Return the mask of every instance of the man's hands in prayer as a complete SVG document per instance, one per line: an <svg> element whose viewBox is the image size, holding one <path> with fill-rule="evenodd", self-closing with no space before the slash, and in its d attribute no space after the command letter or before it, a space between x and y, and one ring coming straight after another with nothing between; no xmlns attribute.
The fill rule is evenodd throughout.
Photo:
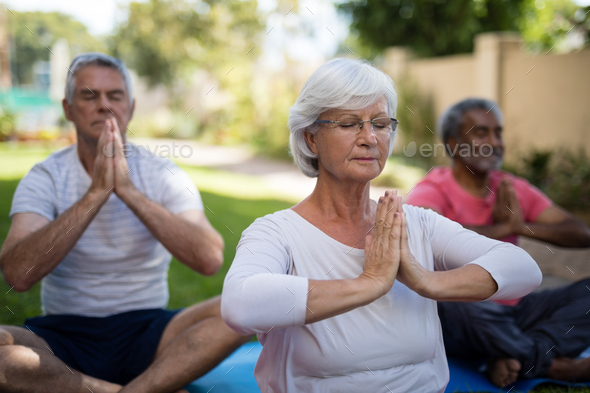
<svg viewBox="0 0 590 393"><path fill-rule="evenodd" d="M493 209L493 224L503 224L507 225L510 234L522 234L524 227L524 221L522 211L513 186L511 182L508 178L504 177L501 181L497 191L496 202Z"/></svg>
<svg viewBox="0 0 590 393"><path fill-rule="evenodd" d="M93 169L92 178L91 191L96 191L98 195L103 195L106 197L100 199L107 199L114 186L114 177L113 158L115 154L114 147L114 139L113 134L110 130L111 124L111 119L107 119L105 125L105 130L100 134L97 145L97 153Z"/></svg>
<svg viewBox="0 0 590 393"><path fill-rule="evenodd" d="M130 179L129 174L130 170L125 157L124 144L117 122L115 118L106 119L105 125L105 129L101 134L98 140L97 149L97 154L92 175L93 179L90 189L100 195L104 195L103 201L107 200L111 192L115 192L123 201L125 195L135 189Z"/></svg>
<svg viewBox="0 0 590 393"><path fill-rule="evenodd" d="M127 160L126 160L124 148L124 143L116 121L113 117L111 120L112 127L109 129L113 132L115 151L115 156L113 157L114 171L114 191L123 201L125 194L135 189L135 188L130 178L129 173L133 168L128 168Z"/></svg>

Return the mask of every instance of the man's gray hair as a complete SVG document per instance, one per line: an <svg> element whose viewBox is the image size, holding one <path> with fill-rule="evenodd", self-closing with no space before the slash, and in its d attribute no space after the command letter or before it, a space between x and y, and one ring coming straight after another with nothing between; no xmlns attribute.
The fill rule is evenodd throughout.
<svg viewBox="0 0 590 393"><path fill-rule="evenodd" d="M481 98L469 98L456 103L448 108L439 119L438 128L439 135L443 143L447 146L448 139L453 137L456 141L459 135L459 130L463 123L463 116L465 112L475 109L482 109L487 111L491 111L501 124L503 120L503 116L501 111L497 104L493 101Z"/></svg>
<svg viewBox="0 0 590 393"><path fill-rule="evenodd" d="M307 177L318 177L318 162L317 155L312 152L305 139L305 130L314 134L319 130L319 125L314 123L318 118L320 114L331 109L339 109L360 110L372 105L384 96L388 102L388 117L395 117L397 98L391 78L365 61L342 58L337 58L327 62L318 68L309 78L304 85L295 103L290 109L288 124L290 131L290 150L296 164ZM392 151L395 133L390 138L389 155Z"/></svg>
<svg viewBox="0 0 590 393"><path fill-rule="evenodd" d="M122 60L103 53L95 52L82 54L74 58L67 72L67 76L65 90L65 97L68 104L72 104L74 94L76 86L75 81L75 74L83 68L87 66L93 66L109 67L118 71L123 78L129 98L130 103L133 103L133 98L131 80L128 70Z"/></svg>

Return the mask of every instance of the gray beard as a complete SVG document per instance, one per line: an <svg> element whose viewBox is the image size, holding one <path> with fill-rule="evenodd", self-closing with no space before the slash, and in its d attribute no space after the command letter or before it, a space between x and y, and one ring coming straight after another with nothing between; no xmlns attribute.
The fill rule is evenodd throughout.
<svg viewBox="0 0 590 393"><path fill-rule="evenodd" d="M495 170L500 169L502 165L503 161L503 157L493 154L489 157L474 157L470 155L469 157L461 157L461 159L468 168L474 171L482 173L486 173Z"/></svg>

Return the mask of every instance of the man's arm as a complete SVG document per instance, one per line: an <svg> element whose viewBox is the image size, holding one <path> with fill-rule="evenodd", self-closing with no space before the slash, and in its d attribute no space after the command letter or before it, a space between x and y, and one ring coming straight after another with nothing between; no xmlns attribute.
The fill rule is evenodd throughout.
<svg viewBox="0 0 590 393"><path fill-rule="evenodd" d="M462 224L463 227L486 237L498 240L508 237L514 233L512 227L510 223L498 223L493 225L485 226L480 226L466 225ZM427 204L422 204L420 205L416 204L416 206L422 207L433 211L443 216L445 216L438 209Z"/></svg>
<svg viewBox="0 0 590 393"><path fill-rule="evenodd" d="M524 236L547 242L562 247L577 247L581 248L590 247L590 229L582 222L558 206L552 205L539 214L533 223L528 223L521 228L518 234Z"/></svg>
<svg viewBox="0 0 590 393"><path fill-rule="evenodd" d="M19 213L14 215L9 232L0 252L0 268L8 285L20 292L26 291L52 271L71 250L100 209L104 202L99 194L89 192L80 200L51 222L47 218L35 213Z"/></svg>
<svg viewBox="0 0 590 393"><path fill-rule="evenodd" d="M218 271L223 262L223 239L211 225L202 211L194 209L174 214L163 206L147 198L133 185L128 174L130 170L123 152L123 141L116 122L110 130L115 144L114 166L114 191L118 196L134 213L160 243L182 263L203 275L213 275Z"/></svg>
<svg viewBox="0 0 590 393"><path fill-rule="evenodd" d="M7 283L17 291L23 292L29 289L52 271L72 249L108 198L112 191L114 182L113 169L113 158L98 153L94 165L93 180L88 192L77 202L51 222L47 218L35 213L19 213L14 215L9 232L0 252L0 268ZM98 141L98 149L99 153L108 143L113 141L112 134L103 131Z"/></svg>
<svg viewBox="0 0 590 393"><path fill-rule="evenodd" d="M203 212L198 210L190 210L174 214L162 206L144 196L140 191L134 188L118 195L149 230L155 238L181 262L196 271L204 275L213 275L218 271L223 262L223 253L224 243L221 237L210 224Z"/></svg>
<svg viewBox="0 0 590 393"><path fill-rule="evenodd" d="M462 225L466 228L488 237L499 240L511 235L519 235L547 242L562 247L583 248L590 247L590 229L582 222L558 206L552 205L539 214L533 223L525 223L517 218L508 222L497 223L489 226L476 226Z"/></svg>
<svg viewBox="0 0 590 393"><path fill-rule="evenodd" d="M493 239L500 240L505 238L515 233L514 232L510 224L506 223L500 223L487 226L480 226L466 225L462 224L464 228L471 230L479 234Z"/></svg>

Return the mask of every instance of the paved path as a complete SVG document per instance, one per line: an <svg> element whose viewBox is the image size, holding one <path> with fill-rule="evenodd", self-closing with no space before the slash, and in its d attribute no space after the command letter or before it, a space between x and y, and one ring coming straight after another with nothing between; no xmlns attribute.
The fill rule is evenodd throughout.
<svg viewBox="0 0 590 393"><path fill-rule="evenodd" d="M303 199L311 194L314 188L316 180L305 176L294 163L267 159L255 155L244 147L231 147L206 145L192 141L160 139L130 138L133 143L144 146L157 154L165 146L169 146L167 150L176 151L177 155L173 158L177 161L185 164L213 168L238 173L258 176L267 181L270 187L278 191L292 195L298 199ZM371 199L377 199L385 193L386 188L376 187L371 187ZM176 148L173 150L173 143ZM179 154L183 153L184 157Z"/></svg>
<svg viewBox="0 0 590 393"><path fill-rule="evenodd" d="M235 147L211 146L192 141L159 139L132 138L131 142L145 146L157 154L166 145L171 152L177 151L174 159L180 162L191 165L215 168L232 172L258 176L266 180L270 186L278 191L292 195L297 199L303 199L311 193L315 184L315 180L304 176L294 164L290 163L257 157L245 148ZM576 281L583 278L590 277L590 250L574 250L561 248L525 238L520 238L520 245L536 260L544 274L543 282L540 288L552 288ZM371 198L376 199L385 193L385 188L371 187Z"/></svg>

